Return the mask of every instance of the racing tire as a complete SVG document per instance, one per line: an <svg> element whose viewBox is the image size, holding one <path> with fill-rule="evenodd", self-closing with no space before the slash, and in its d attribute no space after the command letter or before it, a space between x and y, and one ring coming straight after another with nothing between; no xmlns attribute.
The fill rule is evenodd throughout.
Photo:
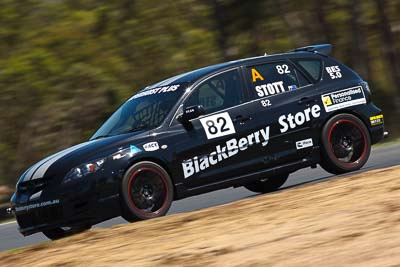
<svg viewBox="0 0 400 267"><path fill-rule="evenodd" d="M67 229L59 227L47 230L42 231L42 232L45 236L51 240L56 240L70 236L83 232L90 229L92 227L88 225L83 225L85 226L78 226L70 227Z"/></svg>
<svg viewBox="0 0 400 267"><path fill-rule="evenodd" d="M321 160L320 164L323 169L333 174L342 174L360 169L367 161L369 157L371 149L371 142L369 132L366 126L360 119L353 115L349 114L340 114L333 117L324 125L321 136L321 142L322 146L321 153Z"/></svg>
<svg viewBox="0 0 400 267"><path fill-rule="evenodd" d="M258 193L267 193L272 192L277 190L285 183L289 176L289 174L285 173L273 177L260 180L244 185L245 188L253 192Z"/></svg>
<svg viewBox="0 0 400 267"><path fill-rule="evenodd" d="M121 200L122 212L122 217L126 220L130 222L155 218L163 216L167 213L173 200L174 190L171 179L167 171L159 165L153 162L148 161L144 161L135 164L126 172L122 181L122 186L121 190L122 194Z"/></svg>

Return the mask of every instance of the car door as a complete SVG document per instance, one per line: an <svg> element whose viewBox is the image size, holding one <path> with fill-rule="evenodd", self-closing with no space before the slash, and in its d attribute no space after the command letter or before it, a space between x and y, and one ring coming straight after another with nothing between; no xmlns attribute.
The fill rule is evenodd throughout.
<svg viewBox="0 0 400 267"><path fill-rule="evenodd" d="M312 130L312 126L315 121L320 115L321 109L314 89L314 85L297 69L289 61L284 60L280 61L245 66L243 69L249 92L253 97L252 106L248 108L255 113L249 115L256 118L254 121L258 128L270 125L270 140L268 146L259 146L260 151L259 156L263 158L264 168L268 168L302 159L311 153L314 145L318 139L316 131Z"/></svg>
<svg viewBox="0 0 400 267"><path fill-rule="evenodd" d="M184 108L197 105L203 105L206 114L190 121L193 129L181 130L174 145L175 155L175 168L180 169L183 179L182 183L188 188L222 181L250 171L259 151L256 147L266 142L268 138L268 132L265 128L259 131L254 124L253 113L248 109L243 89L243 81L238 68L220 73L208 78L197 85L183 103ZM175 124L174 130L183 128L182 124ZM258 131L257 138L253 135L256 130Z"/></svg>

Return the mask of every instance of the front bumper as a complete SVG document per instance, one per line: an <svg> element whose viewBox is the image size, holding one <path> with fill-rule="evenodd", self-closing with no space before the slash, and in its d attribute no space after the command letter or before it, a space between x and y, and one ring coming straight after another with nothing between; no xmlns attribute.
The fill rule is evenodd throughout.
<svg viewBox="0 0 400 267"><path fill-rule="evenodd" d="M67 227L79 225L93 225L106 219L114 217L119 214L119 195L115 194L109 195L110 192L100 192L95 179L87 180L76 182L66 185L62 185L53 181L30 181L22 185L18 185L17 190L13 198L14 205L12 208L15 214L19 226L19 230L24 236L45 230L59 227Z"/></svg>

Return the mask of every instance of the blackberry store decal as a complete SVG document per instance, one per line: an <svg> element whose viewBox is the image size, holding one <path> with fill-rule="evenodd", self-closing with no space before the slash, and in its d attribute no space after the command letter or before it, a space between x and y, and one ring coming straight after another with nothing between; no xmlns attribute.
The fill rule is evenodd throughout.
<svg viewBox="0 0 400 267"><path fill-rule="evenodd" d="M181 163L185 179L208 168L234 156L238 154L242 151L246 150L251 146L255 144L260 144L265 147L269 141L270 131L270 127L268 126L264 128L259 130L239 139L235 138L228 140L225 144L221 145L217 145L213 151L209 154L204 156L196 156L192 158L185 160Z"/></svg>

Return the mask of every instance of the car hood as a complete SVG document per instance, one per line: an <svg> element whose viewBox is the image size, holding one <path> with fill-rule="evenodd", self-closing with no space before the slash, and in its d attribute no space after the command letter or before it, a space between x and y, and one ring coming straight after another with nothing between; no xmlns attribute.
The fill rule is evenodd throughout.
<svg viewBox="0 0 400 267"><path fill-rule="evenodd" d="M148 138L149 134L149 131L142 131L138 132L125 134L89 141L76 145L61 151L47 157L35 164L25 171L20 178L19 182L24 182L36 179L47 178L51 178L63 176L70 170L78 165L98 159L107 157L121 149L130 145L134 145L142 139Z"/></svg>

